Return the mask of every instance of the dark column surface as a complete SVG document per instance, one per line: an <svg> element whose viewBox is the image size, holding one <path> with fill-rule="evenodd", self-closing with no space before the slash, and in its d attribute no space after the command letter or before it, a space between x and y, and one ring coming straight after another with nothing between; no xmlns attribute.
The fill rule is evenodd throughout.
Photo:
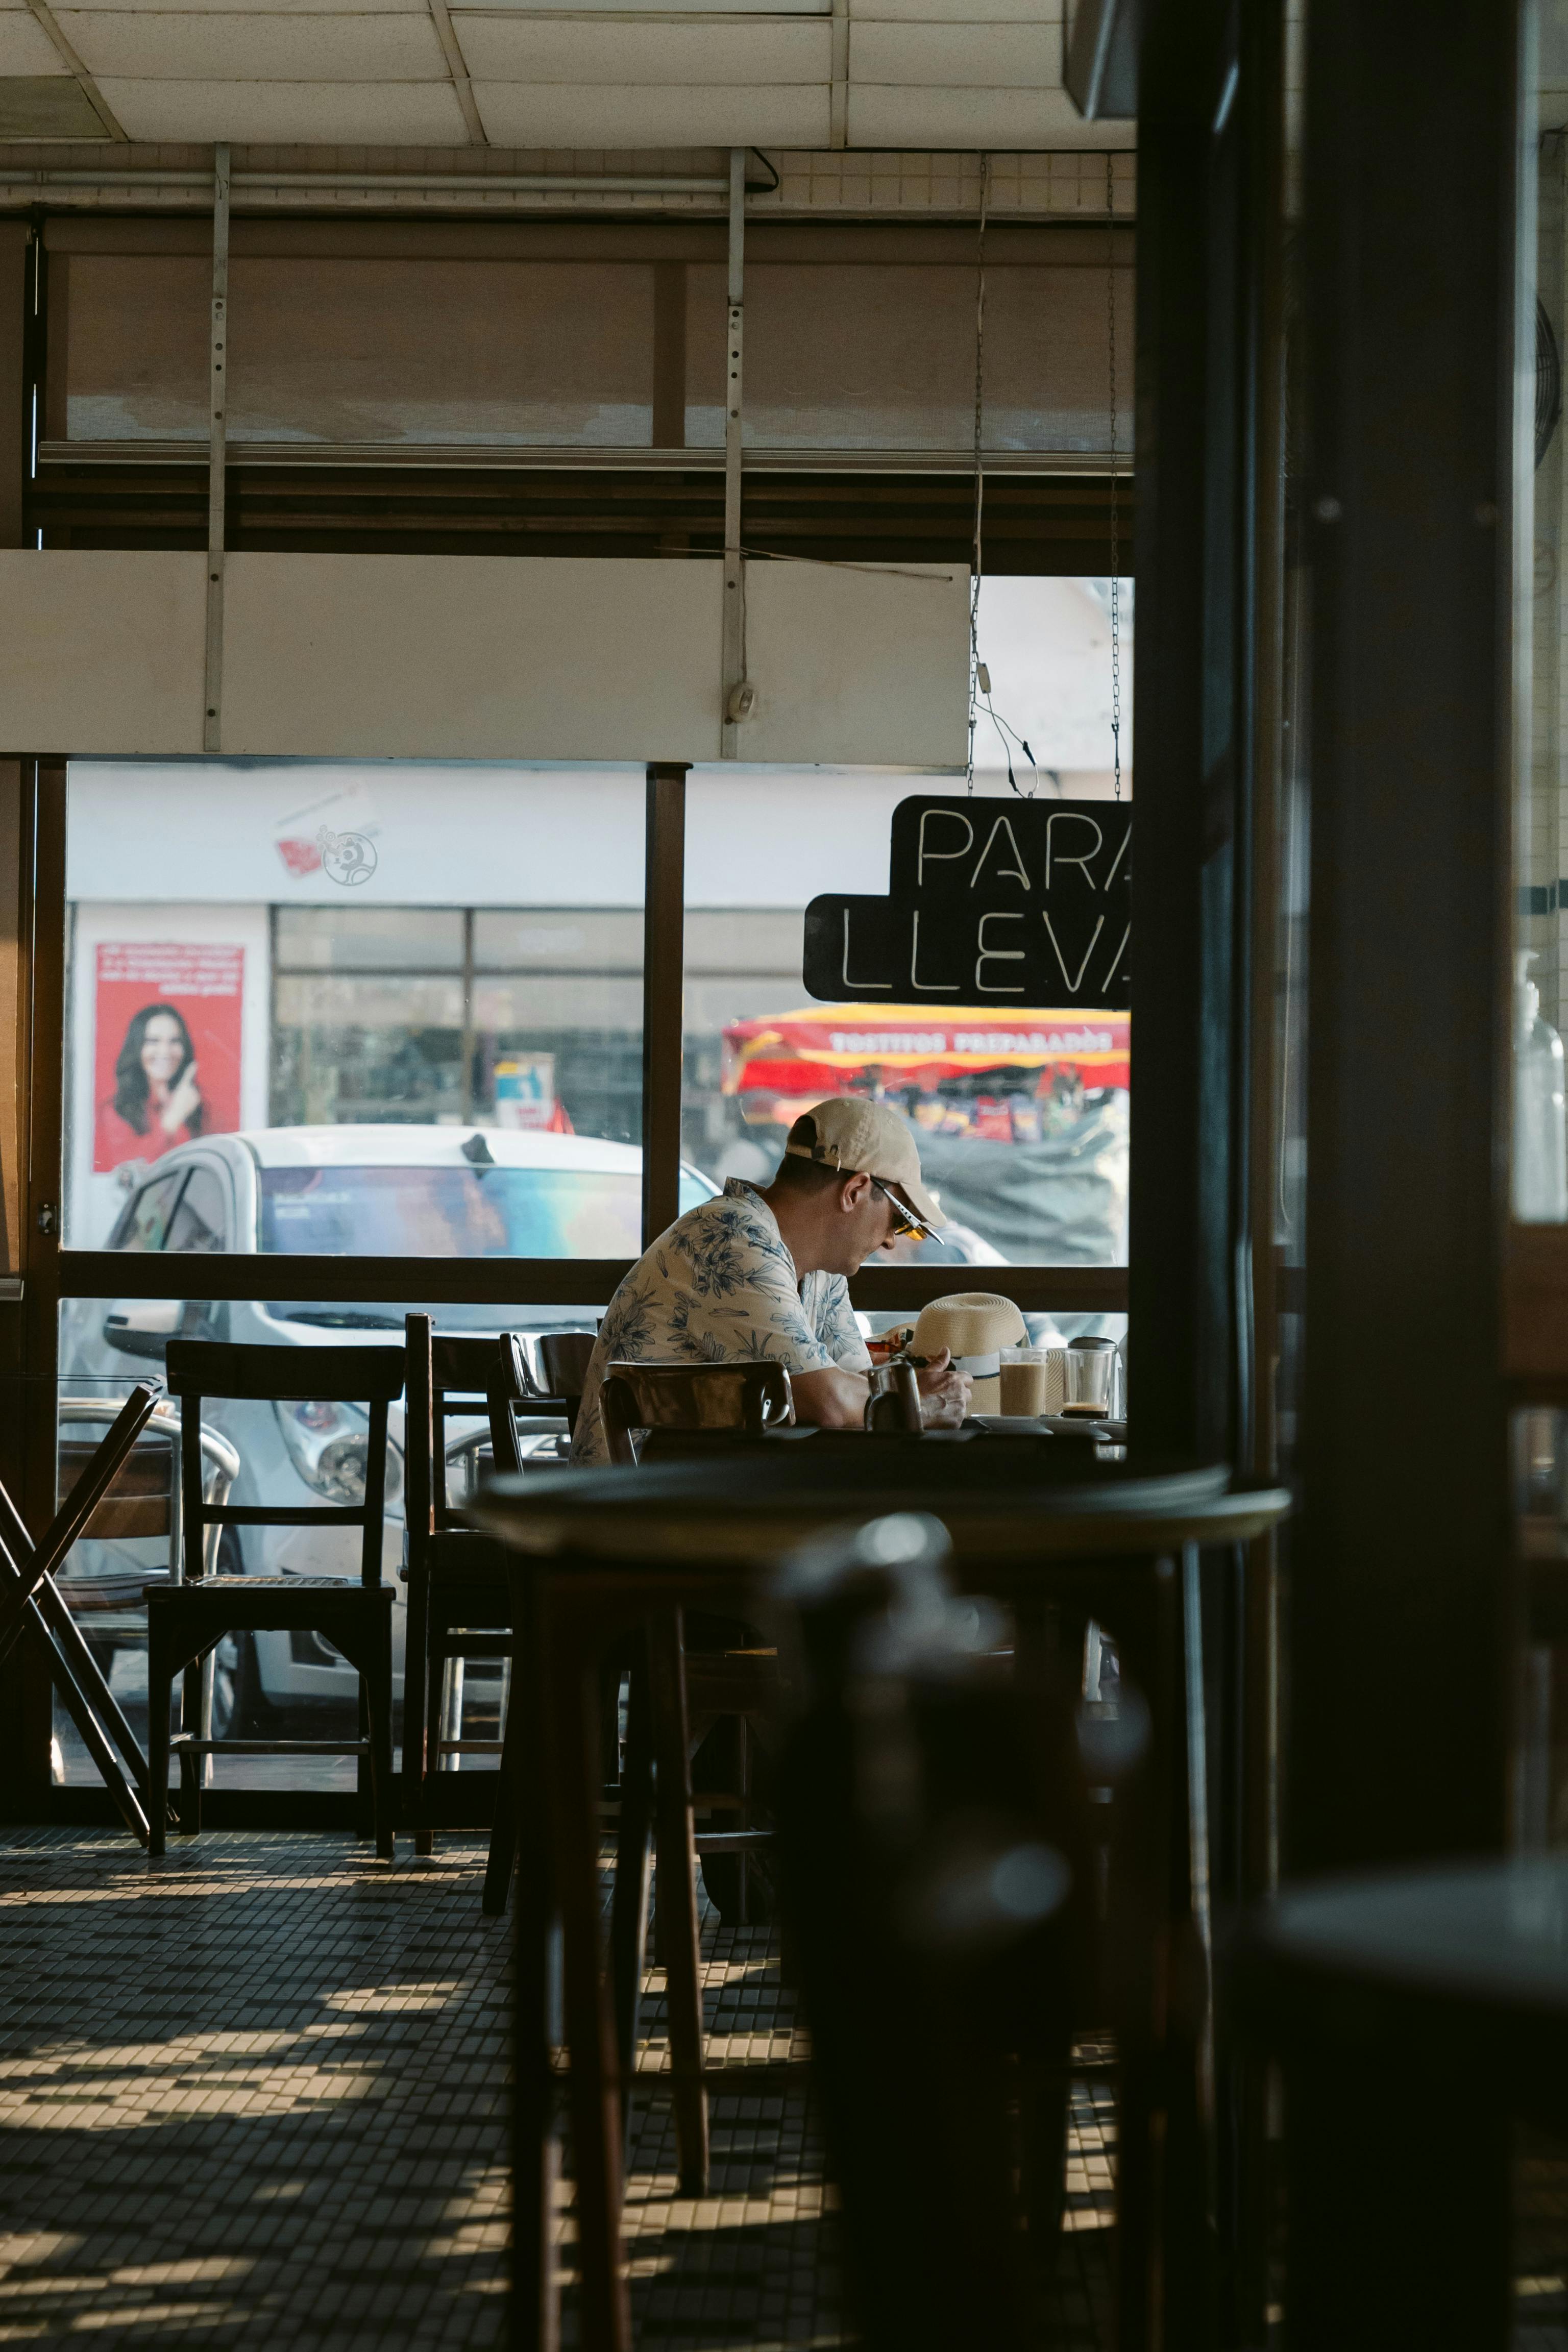
<svg viewBox="0 0 1568 2352"><path fill-rule="evenodd" d="M1313 0L1309 20L1305 288L1311 445L1306 495L1313 593L1310 1079L1303 1519L1293 1552L1287 1860L1294 1874L1497 1849L1504 1835L1509 1560L1505 1410L1498 1378L1499 1284L1506 1168L1509 661L1516 10L1500 0L1469 0L1421 20L1346 0Z"/></svg>
<svg viewBox="0 0 1568 2352"><path fill-rule="evenodd" d="M1142 53L1139 139L1136 428L1139 496L1134 542L1140 623L1134 691L1137 826L1132 880L1136 1080L1131 1186L1130 1317L1140 1436L1162 1450L1224 1454L1231 1444L1232 862L1235 827L1229 716L1235 674L1228 487L1235 449L1226 333L1209 349L1227 293L1228 237L1214 252L1210 192L1212 127L1224 65L1215 11L1154 3L1149 10Z"/></svg>

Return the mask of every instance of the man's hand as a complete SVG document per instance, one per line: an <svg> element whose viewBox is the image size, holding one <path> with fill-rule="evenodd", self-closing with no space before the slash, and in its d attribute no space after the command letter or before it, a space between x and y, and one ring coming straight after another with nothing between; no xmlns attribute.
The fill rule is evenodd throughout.
<svg viewBox="0 0 1568 2352"><path fill-rule="evenodd" d="M926 1428L954 1428L962 1423L969 1409L973 1385L970 1377L953 1369L950 1351L944 1349L931 1357L917 1375L921 1399L921 1419Z"/></svg>

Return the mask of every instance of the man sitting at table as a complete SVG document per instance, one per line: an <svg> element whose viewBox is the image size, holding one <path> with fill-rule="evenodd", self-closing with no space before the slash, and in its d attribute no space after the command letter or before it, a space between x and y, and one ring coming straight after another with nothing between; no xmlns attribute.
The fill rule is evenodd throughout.
<svg viewBox="0 0 1568 2352"><path fill-rule="evenodd" d="M587 1373L572 1452L574 1464L600 1464L609 1459L599 1404L601 1384L612 1361L775 1361L790 1372L797 1420L827 1428L861 1427L868 1392L869 1358L849 1304L847 1277L905 1234L926 1237L947 1222L921 1182L918 1151L910 1127L885 1105L839 1097L820 1103L794 1122L777 1173L766 1188L731 1179L721 1193L685 1213L655 1242L616 1290L604 1319ZM971 1384L942 1350L918 1373L927 1426L956 1427L967 1407Z"/></svg>

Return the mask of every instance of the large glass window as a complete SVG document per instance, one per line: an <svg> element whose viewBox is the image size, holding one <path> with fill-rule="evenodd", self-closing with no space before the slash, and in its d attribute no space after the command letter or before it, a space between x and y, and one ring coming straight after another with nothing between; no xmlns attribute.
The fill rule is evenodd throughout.
<svg viewBox="0 0 1568 2352"><path fill-rule="evenodd" d="M649 263L429 257L258 256L237 251L230 263L230 442L637 446L652 439L654 269ZM65 369L63 438L206 440L210 263L195 238L190 254L65 252L55 264L51 299L70 316L56 342Z"/></svg>
<svg viewBox="0 0 1568 2352"><path fill-rule="evenodd" d="M726 334L724 228L710 220L674 229L668 225L411 224L397 233L405 251L353 250L351 229L335 254L300 249L300 224L237 224L230 267L229 443L608 448L722 445ZM968 449L973 435L976 260L973 226L950 220L918 224L752 224L747 243L745 440L756 448ZM161 249L144 249L140 225L78 218L48 226L50 341L46 438L60 442L206 441L210 258L201 223L160 224ZM1118 446L1132 446L1131 241L1126 226L994 222L987 244L983 439L990 451L1105 452L1110 447L1109 309L1112 282L1120 318Z"/></svg>
<svg viewBox="0 0 1568 2352"><path fill-rule="evenodd" d="M971 1005L826 1004L805 996L802 981L804 908L817 892L886 892L890 816L920 780L871 771L786 773L710 770L692 774L688 784L684 1146L687 1161L714 1180L771 1176L793 1118L829 1093L861 1095L892 1102L917 1129L923 1166L952 1223L939 1242L909 1244L914 1257L981 1265L1125 1263L1131 1026L1127 1013L1060 1004L979 1013ZM1016 790L1068 799L1111 798L1109 583L1089 580L996 578L984 587L980 628L993 688L976 735L975 792L1009 793L1008 753ZM1122 709L1130 709L1131 595L1122 584ZM1131 793L1131 732L1123 721L1123 793Z"/></svg>
<svg viewBox="0 0 1568 2352"><path fill-rule="evenodd" d="M644 783L642 772L84 762L70 768L68 813L68 1001L64 1236L69 1246L413 1255L631 1256L639 1247Z"/></svg>

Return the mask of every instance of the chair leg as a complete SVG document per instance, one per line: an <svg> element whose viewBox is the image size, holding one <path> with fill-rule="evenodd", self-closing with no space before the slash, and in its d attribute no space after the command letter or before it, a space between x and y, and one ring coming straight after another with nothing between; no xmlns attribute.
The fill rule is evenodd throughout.
<svg viewBox="0 0 1568 2352"><path fill-rule="evenodd" d="M427 1713L426 1684L430 1621L429 1579L426 1570L410 1568L406 1589L402 1775L405 1818L413 1832L416 1854L428 1854L433 1849L433 1839L426 1817L426 1790Z"/></svg>
<svg viewBox="0 0 1568 2352"><path fill-rule="evenodd" d="M484 1895L479 1905L487 1919L499 1919L505 1907L517 1860L517 1832L529 1742L523 1683L512 1657L512 1694L505 1714L505 1735L500 1742L500 1772L496 1780L496 1817L489 1829L489 1857L484 1864ZM529 1791L534 1802L539 1792L535 1784Z"/></svg>
<svg viewBox="0 0 1568 2352"><path fill-rule="evenodd" d="M649 1841L653 1805L653 1753L646 1658L639 1654L632 1660L628 1696L627 1735L620 1778L621 1797L611 1923L611 1970L617 2052L622 2082L625 2133L629 2154L641 1982L646 1958L649 1883Z"/></svg>
<svg viewBox="0 0 1568 2352"><path fill-rule="evenodd" d="M657 1770L658 1913L663 1938L673 2090L681 2194L690 2196L706 2194L710 2165L708 2101L702 2079L702 2002L684 1655L683 1612L678 1609L659 1612L650 1622L647 1633L653 1740Z"/></svg>
<svg viewBox="0 0 1568 2352"><path fill-rule="evenodd" d="M201 1761L184 1747L179 1749L180 1796L178 1810L178 1829L182 1835L198 1834L201 1828ZM199 1661L187 1664L183 1675L180 1716L180 1730L200 1737L201 1726L202 1672Z"/></svg>
<svg viewBox="0 0 1568 2352"><path fill-rule="evenodd" d="M563 1980L581 2271L580 2339L584 2352L630 2352L630 2317L620 2238L622 2177L613 2023L599 1963L599 1754L592 1698L592 1668L578 1628L569 1626L560 1652L547 1656L548 1770L555 1860L563 1928Z"/></svg>
<svg viewBox="0 0 1568 2352"><path fill-rule="evenodd" d="M362 1711L368 1719L370 1790L376 1849L379 1858L391 1862L395 1855L392 1727L392 1673L390 1612L378 1626L373 1672L362 1677Z"/></svg>
<svg viewBox="0 0 1568 2352"><path fill-rule="evenodd" d="M163 1856L166 1851L170 1748L170 1719L174 1677L170 1663L170 1644L156 1610L150 1610L148 1638L148 1793L149 1855Z"/></svg>
<svg viewBox="0 0 1568 2352"><path fill-rule="evenodd" d="M546 1797L542 1700L532 1628L533 1600L519 1578L510 1694L484 1901L487 1915L502 1913L516 1863L513 2121L512 2334L513 2352L557 2352L559 2315L552 2267L553 2189L558 2165L552 2054L554 2032L551 1998L553 1895Z"/></svg>

